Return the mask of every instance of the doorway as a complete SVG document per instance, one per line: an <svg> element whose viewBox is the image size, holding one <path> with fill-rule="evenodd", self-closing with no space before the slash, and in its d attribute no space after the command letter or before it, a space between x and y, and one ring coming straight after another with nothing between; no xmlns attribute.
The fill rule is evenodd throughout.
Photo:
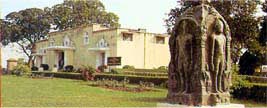
<svg viewBox="0 0 267 108"><path fill-rule="evenodd" d="M58 68L59 70L64 68L64 63L65 65L64 60L64 52L62 51L60 52L58 52Z"/></svg>

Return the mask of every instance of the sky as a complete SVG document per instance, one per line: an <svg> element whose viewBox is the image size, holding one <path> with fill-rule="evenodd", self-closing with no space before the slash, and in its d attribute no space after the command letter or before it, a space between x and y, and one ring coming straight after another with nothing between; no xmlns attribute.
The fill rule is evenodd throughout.
<svg viewBox="0 0 267 108"><path fill-rule="evenodd" d="M120 19L119 21L121 25L122 28L130 28L135 29L142 28L147 29L148 32L159 33L166 33L166 28L164 25L164 19L167 18L167 14L170 10L170 9L175 7L177 5L176 0L99 0L105 5L106 11L111 12L112 12L118 15ZM56 4L62 3L64 1L62 0L0 0L1 18L3 18L9 13L15 11L17 11L28 8L35 8L33 7L39 8L50 7ZM2 66L6 68L6 60L10 58L23 58L27 57L18 49L16 45L11 45L2 49Z"/></svg>

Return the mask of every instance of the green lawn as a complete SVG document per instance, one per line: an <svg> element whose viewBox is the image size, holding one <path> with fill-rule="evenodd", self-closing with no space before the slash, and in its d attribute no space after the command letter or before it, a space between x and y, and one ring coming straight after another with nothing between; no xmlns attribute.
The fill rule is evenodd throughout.
<svg viewBox="0 0 267 108"><path fill-rule="evenodd" d="M85 107L83 106L98 107L108 106L115 107L123 107L130 106L128 107L143 106L156 106L157 102L162 102L166 96L167 90L161 89L156 92L146 92L138 93L126 92L110 90L102 88L88 86L87 82L77 80L61 79L56 78L52 79L33 79L25 77L7 76L2 76L2 103L4 107L15 107L19 106L27 107L31 106L36 107L53 107L51 106L58 107Z"/></svg>
<svg viewBox="0 0 267 108"><path fill-rule="evenodd" d="M164 102L167 93L167 89L158 89L158 91L137 93L117 91L105 89L104 88L94 87L88 86L88 82L78 80L62 79L57 78L49 79L33 79L26 77L6 76L2 76L2 103L4 107L65 107L108 107L106 106L115 107L156 107L157 103ZM248 101L233 100L234 103L244 103L248 106L266 106L266 104L259 104L254 102Z"/></svg>

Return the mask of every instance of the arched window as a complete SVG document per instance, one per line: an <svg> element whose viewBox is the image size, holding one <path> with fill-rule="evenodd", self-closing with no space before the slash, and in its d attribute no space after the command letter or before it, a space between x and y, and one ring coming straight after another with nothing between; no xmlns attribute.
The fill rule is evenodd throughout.
<svg viewBox="0 0 267 108"><path fill-rule="evenodd" d="M97 44L97 47L101 48L105 48L109 46L109 45L106 41L106 40L102 38Z"/></svg>
<svg viewBox="0 0 267 108"><path fill-rule="evenodd" d="M88 32L86 32L84 38L84 43L85 45L89 44L89 37Z"/></svg>

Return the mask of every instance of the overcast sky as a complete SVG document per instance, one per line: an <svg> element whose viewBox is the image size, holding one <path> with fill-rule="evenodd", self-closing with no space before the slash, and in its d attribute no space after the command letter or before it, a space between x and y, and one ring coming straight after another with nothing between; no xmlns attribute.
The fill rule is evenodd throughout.
<svg viewBox="0 0 267 108"><path fill-rule="evenodd" d="M176 0L100 0L105 6L107 11L112 12L113 12L118 15L120 19L119 21L121 25L121 27L126 28L131 28L135 29L140 28L145 28L149 32L162 33L166 33L166 29L164 25L164 18L167 18L166 13L168 13L169 12L171 8L173 8L177 5ZM51 7L52 6L63 2L63 0L0 0L1 14L1 18L3 18L9 13L14 11L18 11L23 9L36 7L37 8ZM9 58L14 58L27 57L19 52L21 52L21 51L17 49L14 48L14 46L8 46L3 49L2 62L2 66L6 68L6 60Z"/></svg>

